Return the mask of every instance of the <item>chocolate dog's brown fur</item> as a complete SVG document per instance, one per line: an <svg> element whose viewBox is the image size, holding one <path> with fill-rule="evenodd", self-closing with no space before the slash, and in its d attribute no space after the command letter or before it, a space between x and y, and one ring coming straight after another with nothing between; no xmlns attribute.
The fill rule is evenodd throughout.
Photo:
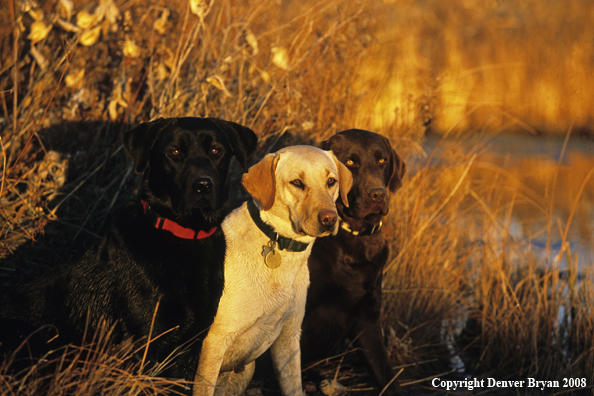
<svg viewBox="0 0 594 396"><path fill-rule="evenodd" d="M380 320L382 291L382 271L388 259L389 247L380 228L380 222L388 212L389 192L393 193L401 186L406 167L385 137L368 131L358 130L348 130L337 134L321 145L324 149L333 151L337 158L351 170L353 177L353 186L348 195L349 208L338 198L337 207L342 224L337 235L317 239L308 262L311 282L307 297L306 314L303 324L302 345L303 368L312 362L335 355L336 349L347 337L354 341L354 345L360 349L361 355L380 390L389 385L383 394L392 396L399 394L399 385L394 372L383 342Z"/></svg>

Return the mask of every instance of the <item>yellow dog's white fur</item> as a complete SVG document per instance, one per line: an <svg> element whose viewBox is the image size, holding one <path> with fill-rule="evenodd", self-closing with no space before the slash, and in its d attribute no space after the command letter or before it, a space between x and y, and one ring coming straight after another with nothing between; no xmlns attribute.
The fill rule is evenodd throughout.
<svg viewBox="0 0 594 396"><path fill-rule="evenodd" d="M283 395L302 395L300 352L300 334L309 280L307 261L315 238L337 232L338 222L331 231L321 225L318 216L321 211L336 211L335 203L340 193L344 203L352 182L350 171L330 152L307 146L293 146L268 155L244 175L243 184L256 201L262 220L273 227L281 235L310 244L303 252L275 251L283 257L281 266L273 270L265 265L262 249L270 240L252 221L245 203L227 216L222 225L227 243L225 266L225 287L214 322L203 344L193 395L241 395L250 382L255 366L255 359L270 347L274 367Z"/></svg>

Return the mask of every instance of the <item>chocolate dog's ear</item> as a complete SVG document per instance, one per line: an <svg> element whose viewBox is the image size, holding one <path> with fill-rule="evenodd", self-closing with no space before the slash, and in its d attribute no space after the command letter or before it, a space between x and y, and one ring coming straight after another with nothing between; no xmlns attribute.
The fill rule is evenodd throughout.
<svg viewBox="0 0 594 396"><path fill-rule="evenodd" d="M340 197L345 206L349 207L348 199L347 196L352 186L353 180L351 172L346 166L339 161L332 151L329 151L337 167L339 180L339 185Z"/></svg>
<svg viewBox="0 0 594 396"><path fill-rule="evenodd" d="M150 152L158 133L170 120L162 118L149 122L143 123L125 132L124 133L122 139L123 145L128 155L134 162L136 173L143 173L147 166Z"/></svg>
<svg viewBox="0 0 594 396"><path fill-rule="evenodd" d="M406 166L404 162L395 151L394 149L391 149L391 153L390 158L391 167L389 181L389 190L392 192L396 192L402 185L402 179L406 171Z"/></svg>
<svg viewBox="0 0 594 396"><path fill-rule="evenodd" d="M244 171L248 171L248 166L247 166L255 151L257 146L257 135L249 128L234 122L213 118L208 118L213 122L225 133L232 148L234 154Z"/></svg>
<svg viewBox="0 0 594 396"><path fill-rule="evenodd" d="M338 133L326 140L321 142L320 144L320 148L323 150L330 150L331 144L336 141L342 139L342 136Z"/></svg>
<svg viewBox="0 0 594 396"><path fill-rule="evenodd" d="M281 154L276 154L272 153L265 156L261 161L249 168L249 171L243 175L242 180L243 185L248 193L254 198L259 201L263 210L268 210L273 206L276 192L275 173L277 164Z"/></svg>

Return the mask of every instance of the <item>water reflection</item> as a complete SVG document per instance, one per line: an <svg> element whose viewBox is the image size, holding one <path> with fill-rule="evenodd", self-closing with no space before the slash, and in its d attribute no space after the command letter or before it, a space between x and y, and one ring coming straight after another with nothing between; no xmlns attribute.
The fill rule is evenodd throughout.
<svg viewBox="0 0 594 396"><path fill-rule="evenodd" d="M474 141L465 143L444 141L440 143L439 158L456 156L451 152L453 145L467 153L471 151L479 153L468 176L471 184L469 188L487 204L502 225L508 226L510 238L538 255L548 255L549 263L558 254L564 241L568 241L569 253L579 255L580 266L594 262L594 190L594 141L586 138L571 138L566 142L561 138L551 137L515 136L498 136L485 144ZM469 198L467 203L471 222L484 217L484 208L477 204L476 198ZM425 147L428 153L438 144L439 138L429 138ZM567 263L566 251L561 261Z"/></svg>

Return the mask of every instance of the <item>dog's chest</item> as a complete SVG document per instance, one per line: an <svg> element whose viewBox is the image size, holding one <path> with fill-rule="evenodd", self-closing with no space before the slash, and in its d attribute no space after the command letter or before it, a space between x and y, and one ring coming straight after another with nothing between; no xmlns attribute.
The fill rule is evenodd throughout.
<svg viewBox="0 0 594 396"><path fill-rule="evenodd" d="M282 258L281 265L275 269L267 268L262 255L262 247L267 242L258 229L249 229L249 221L230 222L238 212L233 214L222 224L228 243L227 257L225 265L225 288L211 332L217 332L228 346L223 361L221 371L234 370L254 360L270 347L278 337L287 321L296 317L303 317L306 296L309 283L309 272L307 266L307 259L311 251L311 246L303 252L276 251Z"/></svg>
<svg viewBox="0 0 594 396"><path fill-rule="evenodd" d="M260 270L252 274L252 279L238 278L231 274L227 279L229 288L233 287L235 292L227 296L223 295L217 316L229 323L234 322L229 332L231 340L223 361L222 371L227 371L235 369L254 360L270 347L277 338L288 320L294 317L303 315L305 301L309 279L309 273L303 259L298 262L294 262L283 251L283 263L280 268L269 270L262 262ZM287 253L291 255L296 253Z"/></svg>

